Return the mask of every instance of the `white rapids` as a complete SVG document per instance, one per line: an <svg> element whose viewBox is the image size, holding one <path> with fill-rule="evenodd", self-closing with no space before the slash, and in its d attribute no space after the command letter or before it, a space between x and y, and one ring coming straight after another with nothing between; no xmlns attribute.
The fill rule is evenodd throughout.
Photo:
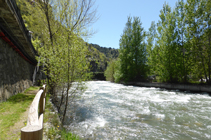
<svg viewBox="0 0 211 140"><path fill-rule="evenodd" d="M67 129L85 139L110 140L116 140L121 139L125 140L160 139L172 140L185 139L196 139L205 140L211 139L211 97L207 94L196 94L177 91L169 91L157 88L150 88L130 86L103 81L90 81L85 83L88 88L74 104L70 104L68 108L66 123Z"/></svg>

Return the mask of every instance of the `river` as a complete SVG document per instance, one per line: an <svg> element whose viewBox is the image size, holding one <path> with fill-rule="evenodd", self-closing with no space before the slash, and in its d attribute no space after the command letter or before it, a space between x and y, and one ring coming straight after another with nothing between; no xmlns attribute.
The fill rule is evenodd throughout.
<svg viewBox="0 0 211 140"><path fill-rule="evenodd" d="M211 97L207 94L196 94L172 90L172 91L156 88L150 88L130 86L126 86L121 84L117 84L105 81L90 81L86 83L87 87L86 91L82 93L81 98L78 98L74 104L70 104L68 108L66 123L66 127L67 129L85 139L110 140L119 140L117 139L133 140L152 139L150 140L161 139L171 140L196 139L205 140L211 139Z"/></svg>

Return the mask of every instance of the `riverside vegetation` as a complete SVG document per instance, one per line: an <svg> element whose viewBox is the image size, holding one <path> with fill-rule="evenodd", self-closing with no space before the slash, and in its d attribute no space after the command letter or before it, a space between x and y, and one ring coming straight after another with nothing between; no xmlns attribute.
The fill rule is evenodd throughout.
<svg viewBox="0 0 211 140"><path fill-rule="evenodd" d="M28 0L18 0L17 2L26 25L27 29L33 32L32 42L38 54L37 60L43 68L43 71L47 77L48 81L49 92L54 103L58 102L57 95L57 89L61 89L63 91L62 96L60 103L58 107L58 112L60 112L61 105L65 104L64 112L59 115L64 123L68 100L74 100L75 94L69 90L72 86L72 82L79 82L78 87L84 88L83 87L82 81L85 81L91 78L93 72L104 72L107 66L108 61L114 58L118 55L118 51L114 49L110 49L107 51L96 45L86 43L85 40L95 32L88 29L91 24L97 20L96 9L93 8L95 2L91 0L46 0L33 2L28 2ZM98 49L104 50L103 53L97 50ZM69 98L69 93L71 95Z"/></svg>
<svg viewBox="0 0 211 140"><path fill-rule="evenodd" d="M46 75L48 80L49 93L51 94L52 101L55 102L57 101L57 96L56 89L59 88L66 89L62 94L62 98L60 106L64 103L65 107L63 112L60 116L63 123L64 122L68 103L68 100L74 100L75 95L76 93L69 90L72 86L72 82L78 82L78 88L83 88L82 81L89 79L91 75L90 70L90 62L93 59L89 57L91 53L90 53L86 43L82 38L86 39L94 33L87 28L97 19L96 13L96 9L93 8L94 4L93 0L47 0L32 2L28 2L28 0L18 0L18 5L20 8L23 18L28 29L33 32L32 42L39 55L37 59L43 67L43 71ZM60 107L58 107L58 111L60 111Z"/></svg>
<svg viewBox="0 0 211 140"><path fill-rule="evenodd" d="M94 4L93 0L52 0L34 1L30 2L27 0L17 0L18 6L19 7L27 29L33 32L32 42L38 54L37 60L42 68L43 66L43 71L47 77L47 81L50 95L53 103L57 105L58 112L60 113L60 118L62 122L59 128L62 128L66 117L66 112L69 101L74 101L77 92L68 90L73 86L74 81L78 83L76 89L80 90L84 88L82 81L85 81L91 78L93 72L100 72L106 70L107 63L110 59L91 45L87 44L84 40L94 33L93 31L88 29L91 23L95 22L97 18L96 13L96 9L93 8ZM61 89L62 93L61 100L58 100L58 89ZM57 129L53 129L49 132L54 135ZM111 55L108 56L112 57Z"/></svg>
<svg viewBox="0 0 211 140"><path fill-rule="evenodd" d="M24 127L26 125L27 121L28 114L28 110L35 96L35 95L39 89L39 87L31 87L27 89L22 93L20 93L11 97L5 102L0 103L0 132L0 139L5 140L3 139L12 140L19 140L20 138L20 129ZM63 129L61 127L61 123L58 117L58 114L56 114L52 104L49 99L51 99L50 98L49 94L47 94L45 110L44 119L44 134L43 138L46 139L54 140L56 137L56 139L65 140L79 140L79 137L69 132L67 132Z"/></svg>
<svg viewBox="0 0 211 140"><path fill-rule="evenodd" d="M174 8L172 8L165 2L162 9L160 11L160 19L157 24L153 21L148 31L144 30L139 17L129 17L122 35L120 39L120 46L118 59L111 61L105 73L106 79L112 81L118 82L122 81L126 82L143 81L147 81L150 75L157 78L153 80L158 82L181 83L199 83L199 81L209 84L211 84L211 22L211 0L188 0L185 2L182 0L178 0Z"/></svg>
<svg viewBox="0 0 211 140"><path fill-rule="evenodd" d="M26 94L32 89L38 89L36 88L28 88L24 93L20 93L11 97L5 102L0 103L0 139L5 139L12 140L20 138L20 131L21 127L23 127L26 122L27 118L23 117L22 119L22 117L24 113L27 109L33 100L33 99L35 96L30 94ZM16 125L15 124L21 119L22 121L18 126ZM26 114L28 115L27 112Z"/></svg>
<svg viewBox="0 0 211 140"><path fill-rule="evenodd" d="M122 35L120 41L119 57L115 60L111 61L105 73L107 79L115 82L126 81L146 81L148 76L155 75L157 81L162 82L184 83L191 82L195 82L199 80L203 81L205 79L206 83L210 84L211 66L211 59L209 54L211 53L211 33L210 29L211 19L211 2L208 0L189 0L185 3L183 0L179 0L173 10L166 2L160 13L160 19L157 24L153 21L148 32L144 30L138 17L129 17ZM93 8L94 4L93 0L46 0L35 2L28 2L28 0L17 0L20 9L27 28L33 32L32 42L39 55L37 59L43 67L43 71L46 75L48 79L49 92L54 103L59 101L58 112L60 112L60 108L62 104L65 106L63 111L60 115L62 121L61 128L65 119L67 107L69 101L74 101L78 90L84 89L83 81L90 79L91 75L90 70L91 64L100 64L103 68L101 69L95 68L103 71L106 67L106 63L111 60L106 60L106 56L99 52L94 47L89 47L85 41L94 32L88 28L91 24L97 20L96 9ZM62 89L61 100L57 100L57 89ZM74 86L74 82L78 83L74 90L68 90ZM101 61L96 60L93 54L101 60ZM89 50L95 50L94 54Z"/></svg>

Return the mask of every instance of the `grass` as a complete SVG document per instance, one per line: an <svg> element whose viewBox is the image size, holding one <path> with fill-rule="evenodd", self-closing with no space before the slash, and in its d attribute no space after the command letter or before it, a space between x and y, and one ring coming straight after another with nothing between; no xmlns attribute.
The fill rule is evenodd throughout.
<svg viewBox="0 0 211 140"><path fill-rule="evenodd" d="M67 131L63 129L61 132L61 139L64 140L80 140L80 138L76 135L72 134L71 132L67 132Z"/></svg>
<svg viewBox="0 0 211 140"><path fill-rule="evenodd" d="M56 140L54 139L63 140L80 140L80 138L76 135L72 134L71 132L67 132L66 130L61 127L61 122L59 121L58 114L57 114L53 112L54 110L52 105L49 100L50 99L49 95L47 95L46 102L46 107L44 117L44 123L49 123L50 127L48 128L44 128L44 132L46 136L47 139L50 140Z"/></svg>
<svg viewBox="0 0 211 140"><path fill-rule="evenodd" d="M0 105L0 140L19 140L20 138L20 129L24 127L26 124L27 119L28 115L27 112L26 112L33 100L35 96L31 93L36 93L39 88L40 87L30 87L23 92L25 93L20 93L11 97L5 102L1 102ZM57 114L53 112L54 110L52 105L49 101L50 97L47 93L47 98L44 117L44 123L45 123L49 124L50 128L44 128L44 133L46 138L52 140L58 139L61 140L79 140L79 137L61 128L61 124L58 118L58 114Z"/></svg>
<svg viewBox="0 0 211 140"><path fill-rule="evenodd" d="M30 87L24 91L25 94L31 91L34 91L39 90L39 87L35 86L32 86Z"/></svg>
<svg viewBox="0 0 211 140"><path fill-rule="evenodd" d="M20 93L18 94L11 97L5 102L0 103L0 139L2 140L11 139L18 139L20 137L20 133L19 131L17 135L17 133L12 131L11 128L15 123L19 121L21 116L27 109L33 100L34 96L35 95L27 95ZM17 137L18 135L18 138Z"/></svg>

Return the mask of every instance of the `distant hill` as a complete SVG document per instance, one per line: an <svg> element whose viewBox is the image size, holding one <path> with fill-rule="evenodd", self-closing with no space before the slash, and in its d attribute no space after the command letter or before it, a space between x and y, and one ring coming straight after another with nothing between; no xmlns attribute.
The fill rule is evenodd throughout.
<svg viewBox="0 0 211 140"><path fill-rule="evenodd" d="M87 42L88 49L90 53L90 56L87 57L92 60L90 62L91 68L91 72L93 72L93 79L104 80L105 80L104 73L104 72L106 69L109 61L111 61L113 59L117 58L119 54L117 49L108 48L99 46L100 45L94 44L88 44Z"/></svg>
<svg viewBox="0 0 211 140"><path fill-rule="evenodd" d="M118 49L110 48L112 47L106 48L108 47L102 47L97 44L88 44L91 46L95 48L102 53L105 54L105 55L108 59L109 61L113 59L116 59L117 58L119 54Z"/></svg>
<svg viewBox="0 0 211 140"><path fill-rule="evenodd" d="M109 60L108 59L105 55L106 54L102 53L94 47L92 45L88 44L86 45L88 45L88 49L90 53L90 54L87 58L91 59L90 60L91 68L91 72L104 72L106 70L107 64Z"/></svg>

